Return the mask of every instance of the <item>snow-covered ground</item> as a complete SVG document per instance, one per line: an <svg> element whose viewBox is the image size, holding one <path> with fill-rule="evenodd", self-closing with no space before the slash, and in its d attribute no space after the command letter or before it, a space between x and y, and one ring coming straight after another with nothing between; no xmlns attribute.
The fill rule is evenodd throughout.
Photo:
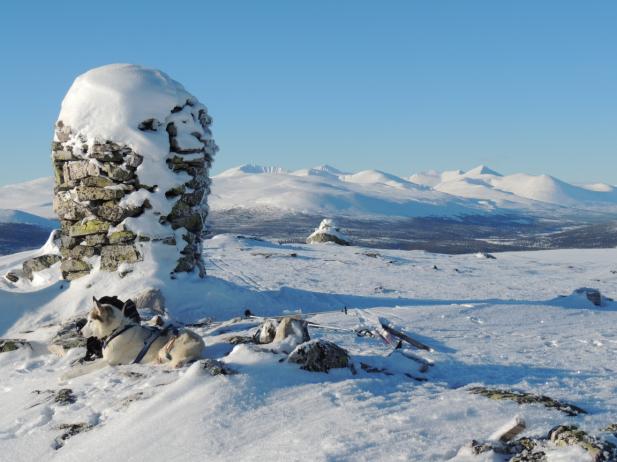
<svg viewBox="0 0 617 462"><path fill-rule="evenodd" d="M206 242L208 280L180 279L173 282L133 273L121 280L117 275L96 274L71 283L58 281L55 267L30 284L13 285L3 279L0 283L0 336L29 339L34 347L0 354L0 459L14 461L49 460L69 461L282 460L397 460L436 461L452 459L471 439L487 439L495 430L518 414L528 422L524 435L543 436L554 424L575 424L594 434L617 420L615 376L617 369L617 303L596 307L582 296L561 297L580 287L596 287L609 297L617 295L617 249L546 251L496 254L496 260L473 254L453 256L330 245L284 245L221 234ZM436 364L423 374L416 363L391 350L379 340L347 332L310 328L311 337L330 339L349 350L358 373L346 369L332 370L327 374L304 371L263 347L228 344L226 336L251 331L256 323L243 321L197 329L207 342L207 356L220 359L240 373L232 376L208 376L197 364L172 372L160 366L136 365L107 368L61 384L59 378L84 351L77 348L61 359L47 352L45 345L63 319L88 310L90 297L115 294L127 299L142 291L144 279L167 288L168 311L178 321L189 322L209 316L220 322L241 315L247 308L257 315L272 315L302 310L316 323L350 329L360 325L362 317L383 316L435 350L421 355ZM542 394L580 406L589 413L574 418L539 405L490 400L466 391L472 384L507 388ZM68 439L61 449L54 449L54 440L63 433L62 424L92 424L92 429ZM551 460L591 461L581 450L564 449L550 453ZM0 273L4 273L37 252L27 252L0 258ZM57 404L45 390L71 389L76 400L70 405ZM393 375L365 372L360 363L389 370ZM501 460L488 453L472 460ZM410 379L405 373L429 379L423 383Z"/></svg>

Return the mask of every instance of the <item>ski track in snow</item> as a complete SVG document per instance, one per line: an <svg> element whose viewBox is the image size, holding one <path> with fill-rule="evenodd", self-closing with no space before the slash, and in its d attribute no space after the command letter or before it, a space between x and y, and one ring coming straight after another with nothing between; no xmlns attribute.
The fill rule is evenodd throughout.
<svg viewBox="0 0 617 462"><path fill-rule="evenodd" d="M0 318L5 317L7 329L1 336L30 339L34 348L0 354L0 460L104 461L181 460L399 460L438 461L451 459L471 439L484 439L517 414L529 424L524 435L542 436L555 424L576 424L594 434L616 419L617 399L614 377L617 370L617 303L598 309L581 297L564 297L580 286L598 287L606 296L615 296L617 250L568 250L496 254L497 260L480 259L473 255L440 255L418 252L381 250L369 257L367 249L326 245L280 245L224 235L205 242L209 274L215 280L225 280L229 285L217 289L231 291L227 317L221 315L221 306L189 311L195 318L209 316L222 320L240 315L253 296L255 314L290 311L321 312L310 317L316 323L351 329L361 324L354 307L373 317L383 316L435 350L417 353L435 363L425 375L428 382L411 381L404 373L421 376L416 363L388 349L380 340L313 328L310 335L329 339L349 349L358 373L343 369L324 374L304 372L294 365L278 362L284 356L238 344L234 349L223 340L231 334L251 333L254 321L198 329L208 343L206 354L223 360L240 373L229 377L208 377L197 366L171 371L158 366L134 365L107 368L61 384L59 377L84 350L77 348L61 359L47 353L45 343L56 331L48 312L37 313L39 304L49 311L58 284L51 281L29 290L2 283L0 299ZM573 417L540 406L490 400L465 391L472 384L518 389L545 395L581 406L590 414ZM94 428L69 439L56 451L53 442L63 431L58 426L71 423L91 424ZM77 401L61 406L45 391L72 388ZM5 272L33 253L0 257L0 269ZM389 369L394 375L370 374L362 370L360 362ZM581 461L585 456L575 450L562 450L560 460ZM234 307L233 291L244 294Z"/></svg>

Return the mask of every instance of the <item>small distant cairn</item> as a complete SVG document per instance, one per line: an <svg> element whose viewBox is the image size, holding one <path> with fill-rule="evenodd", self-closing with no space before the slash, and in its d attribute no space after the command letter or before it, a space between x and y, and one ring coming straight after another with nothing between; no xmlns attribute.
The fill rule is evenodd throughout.
<svg viewBox="0 0 617 462"><path fill-rule="evenodd" d="M324 243L331 242L340 245L346 246L351 245L350 239L343 233L339 229L332 219L323 219L319 226L305 241L309 244Z"/></svg>
<svg viewBox="0 0 617 462"><path fill-rule="evenodd" d="M162 117L160 112L127 127L128 139L141 141L138 146L152 146L152 151L140 152L131 144L115 139L100 138L92 128L77 130L62 120L57 120L52 148L52 160L55 177L53 207L61 222L60 244L61 270L64 279L73 280L89 274L94 268L110 272L117 271L143 260L145 246L155 243L176 247L177 259L169 273L198 271L202 278L205 274L202 258L202 233L208 210L206 198L210 190L209 169L217 149L210 130L212 120L206 108L184 90L182 86L159 71L131 65L110 65L90 71L77 79L63 102L63 108L73 88L89 78L104 90L119 93L121 102L126 91L126 105L141 103L133 95L136 91L113 87L114 82L123 82L137 75L149 85L160 83L162 93L171 92L181 103L167 108ZM87 100L74 98L70 104L97 104ZM136 111L135 107L126 107L128 115ZM157 86L147 89L156 97ZM132 227L136 218L140 219L141 226Z"/></svg>

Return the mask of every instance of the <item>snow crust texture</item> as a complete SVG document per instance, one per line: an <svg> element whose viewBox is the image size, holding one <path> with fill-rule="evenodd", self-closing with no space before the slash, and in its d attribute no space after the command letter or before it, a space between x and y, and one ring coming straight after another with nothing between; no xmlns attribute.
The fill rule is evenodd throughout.
<svg viewBox="0 0 617 462"><path fill-rule="evenodd" d="M63 101L52 144L52 159L55 176L53 207L61 222L62 233L60 247L62 258L61 270L65 279L75 279L88 274L94 268L110 271L130 272L133 266L144 259L145 247L159 244L173 246L177 250L175 259L159 262L172 273L199 271L200 276L205 274L202 258L201 235L208 210L206 198L210 190L209 169L217 149L209 127L213 123L205 107L179 84L160 71L130 64L113 64L88 71L76 79Z"/></svg>
<svg viewBox="0 0 617 462"><path fill-rule="evenodd" d="M592 286L614 299L617 280L616 249L498 253L494 259L394 250L370 251L352 246L286 244L222 235L207 240L209 277L198 281L179 275L174 290L165 293L166 311L174 320L190 324L201 319L203 327L194 328L206 341L205 355L237 373L213 376L199 363L179 369L140 364L105 368L63 383L58 380L85 351L76 347L60 358L46 349L64 321L86 314L93 296L117 294L126 300L147 288L137 278L120 278L112 272L88 276L66 284L53 269L39 273L31 285L14 285L0 279L0 337L25 340L31 346L0 354L0 459L17 462L36 460L76 461L275 460L320 461L504 461L509 459L491 450L474 455L470 441L489 442L495 431L519 415L527 424L520 438L543 438L556 426L575 425L591 435L615 442L617 406L614 377L617 366L617 303L608 301L601 308L572 290ZM256 315L273 316L302 312L309 322L332 329L309 327L310 339L331 341L345 349L354 368L336 368L326 373L305 371L266 345L231 344L230 337L250 336L260 323L240 317L247 307ZM379 338L354 335L353 328L371 326L371 318L384 318L434 351L394 350ZM593 460L588 451L577 445L561 447L547 440L545 461L580 462ZM573 415L545 405L546 399L497 399L498 390L550 398L587 411ZM5 273L48 248L0 258L0 272ZM432 364L422 373L418 357ZM489 390L483 394L471 393L477 386Z"/></svg>

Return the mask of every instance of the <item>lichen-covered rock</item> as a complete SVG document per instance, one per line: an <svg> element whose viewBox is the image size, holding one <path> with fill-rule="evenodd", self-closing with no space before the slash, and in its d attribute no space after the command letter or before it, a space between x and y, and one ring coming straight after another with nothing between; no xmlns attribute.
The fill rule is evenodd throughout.
<svg viewBox="0 0 617 462"><path fill-rule="evenodd" d="M114 244L132 242L135 240L136 236L132 231L124 230L122 231L117 231L112 233L108 235L108 240L110 244Z"/></svg>
<svg viewBox="0 0 617 462"><path fill-rule="evenodd" d="M93 425L83 422L72 424L61 424L55 427L56 430L62 430L62 434L54 440L53 448L57 450L63 447L66 440L78 434L91 430L93 427Z"/></svg>
<svg viewBox="0 0 617 462"><path fill-rule="evenodd" d="M617 460L617 447L610 442L602 441L592 436L581 430L576 425L560 425L550 430L548 434L549 440L558 446L578 446L584 449L591 457L594 462L604 462Z"/></svg>
<svg viewBox="0 0 617 462"><path fill-rule="evenodd" d="M13 283L14 283L18 282L19 278L19 276L13 272L7 272L4 277L9 281Z"/></svg>
<svg viewBox="0 0 617 462"><path fill-rule="evenodd" d="M73 390L68 388L64 388L55 392L53 398L54 403L64 406L75 403L77 399L73 392Z"/></svg>
<svg viewBox="0 0 617 462"><path fill-rule="evenodd" d="M477 394L493 400L509 400L517 402L519 404L540 404L548 408L552 408L560 411L570 416L575 416L588 413L585 410L572 404L556 400L547 396L524 392L510 390L486 388L487 387L473 387L467 390L473 394Z"/></svg>
<svg viewBox="0 0 617 462"><path fill-rule="evenodd" d="M63 258L67 259L78 260L91 257L95 255L96 251L94 247L83 245L78 245L70 249L66 248L61 249L61 254Z"/></svg>
<svg viewBox="0 0 617 462"><path fill-rule="evenodd" d="M140 260L140 255L134 245L125 245L117 244L115 245L106 245L101 251L101 269L105 271L116 271L121 263L134 263Z"/></svg>
<svg viewBox="0 0 617 462"><path fill-rule="evenodd" d="M89 176L95 176L99 175L99 169L96 164L85 161L68 161L63 164L63 175L64 181L73 181L88 177Z"/></svg>
<svg viewBox="0 0 617 462"><path fill-rule="evenodd" d="M0 353L8 352L16 350L22 348L27 347L32 348L29 342L23 339L0 339Z"/></svg>
<svg viewBox="0 0 617 462"><path fill-rule="evenodd" d="M62 274L64 279L68 281L76 280L89 275L90 274L90 270L86 271L67 272Z"/></svg>
<svg viewBox="0 0 617 462"><path fill-rule="evenodd" d="M345 368L349 366L349 356L346 350L331 342L323 339L309 341L301 344L296 347L288 357L289 362L300 364L302 369L313 372L327 372L331 369L336 368Z"/></svg>
<svg viewBox="0 0 617 462"><path fill-rule="evenodd" d="M510 461L511 462L546 462L547 460L546 452L539 445L537 440L530 438L524 437L508 444L509 449L509 453L514 454Z"/></svg>
<svg viewBox="0 0 617 462"><path fill-rule="evenodd" d="M125 194L123 189L113 189L109 187L101 187L85 186L81 185L74 189L78 200L82 202L91 201L103 201L114 200L122 198Z"/></svg>
<svg viewBox="0 0 617 462"><path fill-rule="evenodd" d="M573 425L560 425L551 429L545 437L523 437L516 440L501 442L491 440L485 442L473 440L468 446L472 455L478 455L492 451L510 462L547 462L550 456L556 449L571 446L577 446L583 449L588 455L590 460L597 462L612 462L617 460L617 448L612 442L593 436ZM458 452L463 452L465 448Z"/></svg>
<svg viewBox="0 0 617 462"><path fill-rule="evenodd" d="M61 256L53 254L31 258L25 261L22 265L22 272L29 280L33 280L33 273L39 271L49 268L61 260Z"/></svg>
<svg viewBox="0 0 617 462"><path fill-rule="evenodd" d="M70 231L70 237L78 237L93 234L106 233L110 227L110 223L99 220L90 220L82 224L78 224L71 226Z"/></svg>
<svg viewBox="0 0 617 462"><path fill-rule="evenodd" d="M86 347L88 340L81 335L80 331L86 323L86 319L82 317L76 317L65 322L51 340L48 346L48 350L58 356L64 356L68 350L80 347Z"/></svg>
<svg viewBox="0 0 617 462"><path fill-rule="evenodd" d="M223 375L233 375L237 373L226 364L220 361L212 359L204 359L199 361L202 368L206 373L212 376Z"/></svg>
<svg viewBox="0 0 617 462"><path fill-rule="evenodd" d="M84 261L76 259L66 259L61 261L61 270L63 274L70 273L85 272L89 272L91 268L90 264Z"/></svg>
<svg viewBox="0 0 617 462"><path fill-rule="evenodd" d="M608 432L612 433L617 434L617 423L612 423L603 429L604 432Z"/></svg>
<svg viewBox="0 0 617 462"><path fill-rule="evenodd" d="M72 199L71 194L65 191L60 191L53 197L53 209L60 219L63 220L79 221L88 216L88 209L84 206Z"/></svg>

